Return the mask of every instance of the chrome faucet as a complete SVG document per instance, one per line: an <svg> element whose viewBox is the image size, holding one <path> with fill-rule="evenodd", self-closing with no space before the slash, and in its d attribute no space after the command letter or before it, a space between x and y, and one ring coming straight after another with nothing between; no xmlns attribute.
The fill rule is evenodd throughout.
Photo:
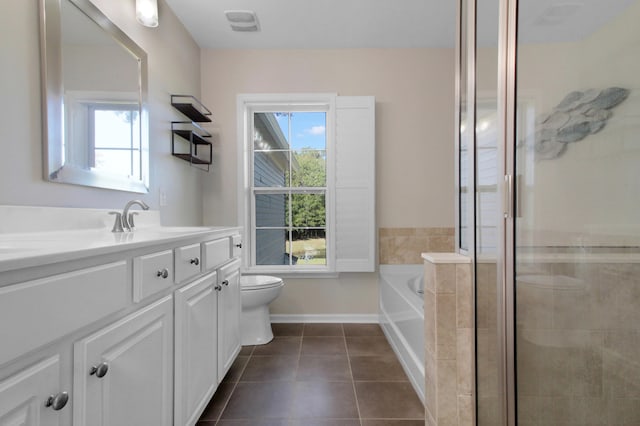
<svg viewBox="0 0 640 426"><path fill-rule="evenodd" d="M144 210L149 210L149 206L141 200L131 200L126 204L121 217L123 229L127 231L132 231L134 228L134 224L133 215L138 213L129 213L130 208L134 205L138 205Z"/></svg>
<svg viewBox="0 0 640 426"><path fill-rule="evenodd" d="M133 231L134 227L134 215L139 214L135 212L129 213L130 208L134 205L138 205L144 210L148 210L149 206L141 200L132 200L127 203L122 213L114 211L108 213L115 216L115 220L114 225L112 231L114 233L119 233L127 231Z"/></svg>

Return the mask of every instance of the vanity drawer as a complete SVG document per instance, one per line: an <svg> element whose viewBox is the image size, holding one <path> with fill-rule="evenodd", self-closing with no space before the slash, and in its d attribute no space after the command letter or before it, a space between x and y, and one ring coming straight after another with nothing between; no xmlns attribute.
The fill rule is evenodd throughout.
<svg viewBox="0 0 640 426"><path fill-rule="evenodd" d="M175 249L175 254L174 258L175 262L175 283L181 283L192 277L199 275L201 272L201 256L200 243L187 246L179 247Z"/></svg>
<svg viewBox="0 0 640 426"><path fill-rule="evenodd" d="M126 261L117 262L7 286L0 288L0 333L0 365L41 346L54 341L76 330L126 307L130 303L131 283L128 278Z"/></svg>
<svg viewBox="0 0 640 426"><path fill-rule="evenodd" d="M237 234L231 237L232 241L232 257L240 257L242 253L242 244L241 235Z"/></svg>
<svg viewBox="0 0 640 426"><path fill-rule="evenodd" d="M133 261L134 280L133 285L133 299L136 303L153 294L163 290L172 286L173 282L174 273L172 265L173 263L173 250L166 250L142 256L135 257Z"/></svg>
<svg viewBox="0 0 640 426"><path fill-rule="evenodd" d="M231 252L230 239L229 237L207 242L206 241L203 245L205 264L206 271L212 270L225 263L231 258Z"/></svg>

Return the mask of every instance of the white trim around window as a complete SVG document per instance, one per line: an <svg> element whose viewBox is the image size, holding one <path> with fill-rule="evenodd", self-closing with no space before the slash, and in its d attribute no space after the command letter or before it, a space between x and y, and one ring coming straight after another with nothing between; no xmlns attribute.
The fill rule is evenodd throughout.
<svg viewBox="0 0 640 426"><path fill-rule="evenodd" d="M238 175L238 222L244 226L243 247L243 271L248 273L289 274L307 277L334 275L339 272L375 272L377 245L375 218L375 101L373 97L340 97L331 93L315 94L242 94L237 97ZM323 111L326 115L326 186L318 188L278 187L261 188L254 186L253 176L254 158L254 113ZM326 217L326 265L312 264L256 265L256 216L254 198L256 194L279 194L306 191L310 193L324 193ZM338 206L336 200L342 200Z"/></svg>

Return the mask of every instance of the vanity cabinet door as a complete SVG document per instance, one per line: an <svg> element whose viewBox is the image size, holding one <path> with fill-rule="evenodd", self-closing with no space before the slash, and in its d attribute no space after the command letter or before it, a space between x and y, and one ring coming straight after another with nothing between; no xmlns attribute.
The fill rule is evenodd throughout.
<svg viewBox="0 0 640 426"><path fill-rule="evenodd" d="M240 351L241 347L240 325L241 305L240 280L240 260L237 259L219 269L219 280L221 289L218 300L218 382L221 382Z"/></svg>
<svg viewBox="0 0 640 426"><path fill-rule="evenodd" d="M58 356L53 356L0 382L0 425L41 426L50 426L66 424L62 418L69 409L68 399L69 395L60 389L60 360Z"/></svg>
<svg viewBox="0 0 640 426"><path fill-rule="evenodd" d="M217 307L219 288L215 271L180 289L175 292L175 403L174 424L178 426L195 424L217 387Z"/></svg>
<svg viewBox="0 0 640 426"><path fill-rule="evenodd" d="M124 425L149 426L167 426L172 424L173 390L173 296L168 296L73 344L74 346L74 398L73 425L78 426L120 426Z"/></svg>

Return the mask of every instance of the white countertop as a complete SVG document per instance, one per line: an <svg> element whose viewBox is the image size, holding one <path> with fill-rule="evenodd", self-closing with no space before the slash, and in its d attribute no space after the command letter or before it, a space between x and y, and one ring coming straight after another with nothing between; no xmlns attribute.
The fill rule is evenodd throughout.
<svg viewBox="0 0 640 426"><path fill-rule="evenodd" d="M240 228L230 227L150 227L138 229L132 232L114 233L104 229L90 230L38 232L28 233L0 234L0 272L11 270L84 258L133 249L143 248L149 246L189 239L206 237L212 239L227 236L238 232Z"/></svg>
<svg viewBox="0 0 640 426"><path fill-rule="evenodd" d="M111 229L115 218L105 209L94 209L18 206L8 206L0 205L0 272L85 258L183 240L192 239L213 239L239 233L241 228L225 226L219 227L161 226L159 212L135 210L137 228L131 232L112 233Z"/></svg>

